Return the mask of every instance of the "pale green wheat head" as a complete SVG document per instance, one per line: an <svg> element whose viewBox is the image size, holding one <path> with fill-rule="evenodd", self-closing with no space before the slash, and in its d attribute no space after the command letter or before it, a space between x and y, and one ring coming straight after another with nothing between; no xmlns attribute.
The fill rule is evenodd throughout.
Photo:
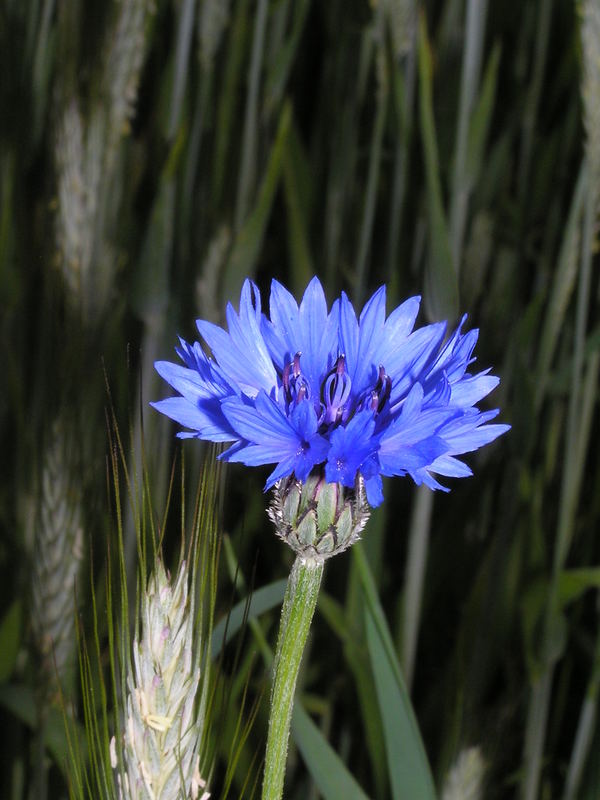
<svg viewBox="0 0 600 800"><path fill-rule="evenodd" d="M199 748L202 732L196 716L197 698L200 676L194 644L194 621L193 606L188 595L189 574L186 562L181 563L177 579L173 581L158 558L155 568L142 595L139 628L133 644L133 659L127 679L126 719L120 758L117 752L118 744L114 738L111 743L112 766L119 769L118 779L119 795L122 799L157 800L175 800L181 798L208 798L209 794L204 791L206 784L199 773Z"/></svg>

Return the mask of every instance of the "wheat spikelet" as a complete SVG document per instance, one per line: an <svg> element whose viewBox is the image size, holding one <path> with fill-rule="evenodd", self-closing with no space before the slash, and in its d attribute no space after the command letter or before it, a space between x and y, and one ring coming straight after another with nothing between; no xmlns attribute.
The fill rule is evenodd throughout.
<svg viewBox="0 0 600 800"><path fill-rule="evenodd" d="M441 800L480 800L483 796L483 781L485 770L485 763L478 747L471 747L462 750L446 777Z"/></svg>
<svg viewBox="0 0 600 800"><path fill-rule="evenodd" d="M188 570L185 561L181 565L177 579L174 585L159 558L142 596L139 630L133 644L133 663L129 671L126 705L126 719L122 758L118 758L115 738L111 743L112 766L120 770L118 777L119 796L125 800L162 800L198 798L206 783L200 778L198 752L202 733L195 714L196 698L200 677L194 650L194 610L188 598ZM200 800L207 800L209 793L203 792Z"/></svg>
<svg viewBox="0 0 600 800"><path fill-rule="evenodd" d="M100 172L101 155L97 148L86 146L86 133L77 101L73 98L66 106L58 127L55 149L55 159L58 182L56 229L58 252L58 260L69 298L77 308L81 303L83 288L87 282L93 253L98 176Z"/></svg>
<svg viewBox="0 0 600 800"><path fill-rule="evenodd" d="M40 493L39 516L36 527L32 565L32 630L34 647L38 658L38 689L42 707L55 698L57 690L57 679L64 685L70 676L75 642L74 630L75 620L75 583L82 558L81 498L77 482L73 480L75 472L68 456L71 451L60 418L52 427L51 436L44 455Z"/></svg>
<svg viewBox="0 0 600 800"><path fill-rule="evenodd" d="M114 151L121 137L129 131L129 124L134 114L137 97L140 74L147 46L148 37L146 31L148 18L155 8L152 0L119 0L119 10L105 54L102 87L107 106L107 157L110 163L114 155Z"/></svg>

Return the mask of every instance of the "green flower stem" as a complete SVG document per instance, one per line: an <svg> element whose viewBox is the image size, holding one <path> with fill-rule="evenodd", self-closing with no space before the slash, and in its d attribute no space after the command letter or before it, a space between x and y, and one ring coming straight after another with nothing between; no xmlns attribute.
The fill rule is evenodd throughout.
<svg viewBox="0 0 600 800"><path fill-rule="evenodd" d="M274 665L274 672L262 796L262 800L278 800L282 797L289 735L295 689L302 656L316 604L323 573L324 562L302 558L298 555L291 571L284 599Z"/></svg>

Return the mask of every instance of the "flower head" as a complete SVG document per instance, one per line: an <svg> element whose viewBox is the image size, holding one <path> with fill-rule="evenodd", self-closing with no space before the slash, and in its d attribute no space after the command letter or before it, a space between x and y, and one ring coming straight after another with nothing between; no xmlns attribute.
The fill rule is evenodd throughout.
<svg viewBox="0 0 600 800"><path fill-rule="evenodd" d="M190 430L177 435L233 444L219 457L251 466L275 464L264 489L286 478L304 483L311 476L352 489L363 481L369 505L378 506L383 500L381 476L410 476L416 483L447 491L435 476L464 477L472 472L457 456L477 449L510 429L506 424L489 424L499 410L481 412L475 405L498 385L499 379L485 370L475 374L467 372L478 335L476 329L462 334L465 316L452 334L446 337L446 323L432 324L413 330L421 298L411 297L386 317L386 287L381 287L367 302L358 318L345 292L329 309L319 279L312 278L299 305L281 284L273 280L268 317L262 310L259 290L249 279L243 285L238 314L229 303L226 311L228 331L201 319L196 324L210 356L198 341L191 345L182 340L177 351L185 366L163 361L155 364L158 372L179 394L152 404L155 408Z"/></svg>

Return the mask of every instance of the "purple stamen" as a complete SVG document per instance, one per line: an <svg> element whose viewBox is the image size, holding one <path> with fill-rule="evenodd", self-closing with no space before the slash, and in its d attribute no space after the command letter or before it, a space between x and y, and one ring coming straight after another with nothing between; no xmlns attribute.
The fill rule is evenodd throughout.
<svg viewBox="0 0 600 800"><path fill-rule="evenodd" d="M378 394L378 404L374 409L379 413L381 412L390 396L392 383L391 378L386 374L384 366L380 364L379 371L378 380L374 388L374 392Z"/></svg>
<svg viewBox="0 0 600 800"><path fill-rule="evenodd" d="M356 407L358 411L360 411L368 408L376 414L381 413L390 397L392 385L391 379L387 374L383 365L379 365L378 378L374 387L370 390L368 390L361 395Z"/></svg>
<svg viewBox="0 0 600 800"><path fill-rule="evenodd" d="M302 354L299 350L295 355L293 361L293 366L294 376L297 377L301 374L300 365L300 358Z"/></svg>
<svg viewBox="0 0 600 800"><path fill-rule="evenodd" d="M306 378L301 374L300 363L301 353L299 350L295 355L292 362L285 365L282 374L282 385L284 393L286 412L289 413L291 404L298 405L302 400L307 399L310 395L310 388Z"/></svg>
<svg viewBox="0 0 600 800"><path fill-rule="evenodd" d="M351 387L351 380L345 369L345 355L343 354L338 357L335 367L329 374L325 380L322 393L325 406L325 411L322 421L326 424L336 423L342 416L345 405L350 395Z"/></svg>
<svg viewBox="0 0 600 800"><path fill-rule="evenodd" d="M286 400L288 403L291 401L290 380L289 376L290 374L291 364L287 363L283 370L282 379L282 383Z"/></svg>

